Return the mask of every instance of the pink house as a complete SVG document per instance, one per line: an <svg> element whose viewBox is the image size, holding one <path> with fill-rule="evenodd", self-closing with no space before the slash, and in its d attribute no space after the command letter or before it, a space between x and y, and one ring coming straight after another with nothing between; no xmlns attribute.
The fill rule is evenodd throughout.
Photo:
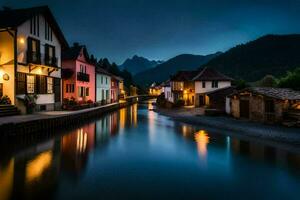
<svg viewBox="0 0 300 200"><path fill-rule="evenodd" d="M62 57L62 67L63 71L62 75L63 81L63 98L69 99L74 97L77 102L86 101L91 101L95 102L95 66L91 63L86 47L75 43L74 46L63 52Z"/></svg>

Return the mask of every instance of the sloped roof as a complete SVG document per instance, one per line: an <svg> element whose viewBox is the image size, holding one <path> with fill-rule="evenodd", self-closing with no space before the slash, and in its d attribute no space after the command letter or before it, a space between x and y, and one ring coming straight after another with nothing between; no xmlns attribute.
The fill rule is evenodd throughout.
<svg viewBox="0 0 300 200"><path fill-rule="evenodd" d="M173 76L171 76L170 81L192 81L194 76L198 73L200 72L197 71L179 71Z"/></svg>
<svg viewBox="0 0 300 200"><path fill-rule="evenodd" d="M252 87L239 91L238 93L246 91L248 91L253 93L258 94L272 98L283 100L300 100L300 91L296 91L288 88L282 88L264 87Z"/></svg>
<svg viewBox="0 0 300 200"><path fill-rule="evenodd" d="M115 76L104 69L100 67L96 67L96 73L102 74L110 76Z"/></svg>
<svg viewBox="0 0 300 200"><path fill-rule="evenodd" d="M41 7L36 7L21 9L11 9L1 10L0 13L0 29L5 29L16 28L26 21L30 19L34 16L38 14L42 14L46 19L51 26L52 29L60 42L62 46L62 49L68 48L68 44L60 28L55 19L48 6L39 6Z"/></svg>
<svg viewBox="0 0 300 200"><path fill-rule="evenodd" d="M84 47L83 45L75 45L69 48L64 51L62 51L62 59L65 60L76 60L78 57L81 51ZM85 56L87 60L87 56L85 54Z"/></svg>
<svg viewBox="0 0 300 200"><path fill-rule="evenodd" d="M232 81L233 79L219 72L214 69L205 67L205 68L200 71L193 79L193 81Z"/></svg>

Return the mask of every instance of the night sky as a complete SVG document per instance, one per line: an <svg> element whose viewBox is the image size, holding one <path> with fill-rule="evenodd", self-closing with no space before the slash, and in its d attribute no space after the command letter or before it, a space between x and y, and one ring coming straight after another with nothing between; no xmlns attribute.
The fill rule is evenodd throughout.
<svg viewBox="0 0 300 200"><path fill-rule="evenodd" d="M70 44L76 41L87 45L90 53L95 54L97 58L106 57L120 64L127 58L137 54L152 59L166 60L181 53L204 54L213 53L217 51L224 51L233 46L256 38L269 33L277 34L300 33L300 0L217 0L103 0L7 0L0 0L0 4L14 8L18 8L45 5L50 7Z"/></svg>

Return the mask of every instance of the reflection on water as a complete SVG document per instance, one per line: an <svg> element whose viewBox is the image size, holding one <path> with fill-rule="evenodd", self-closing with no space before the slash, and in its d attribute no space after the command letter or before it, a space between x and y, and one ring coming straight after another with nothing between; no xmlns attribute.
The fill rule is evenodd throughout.
<svg viewBox="0 0 300 200"><path fill-rule="evenodd" d="M198 152L200 157L205 159L207 154L207 146L209 142L209 137L205 130L201 130L195 133L195 140L197 144L197 146Z"/></svg>
<svg viewBox="0 0 300 200"><path fill-rule="evenodd" d="M0 159L0 200L17 199L29 199L54 198L63 199L72 195L76 199L81 193L92 197L99 197L100 193L104 199L117 199L118 190L122 192L124 198L134 197L135 191L127 192L136 187L140 193L159 194L167 191L175 199L180 198L177 194L183 181L188 180L192 183L186 195L186 200L195 197L193 191L198 191L193 187L201 186L208 189L202 194L207 197L213 193L210 188L215 188L216 182L221 184L224 177L232 177L224 180L226 187L232 187L226 192L243 190L242 186L246 180L251 183L251 173L261 173L270 176L262 181L266 185L271 185L275 177L281 174L281 178L291 190L294 186L300 186L298 174L300 167L300 158L299 154L253 142L244 141L236 138L212 133L205 129L175 122L152 111L148 110L151 103L138 110L137 105L122 109L73 130L67 131L62 135L14 154L11 158ZM148 178L159 174L161 182L149 186ZM287 187L281 188L272 188L279 195L285 191ZM205 164L206 168L199 167L199 160ZM133 176L140 179L136 182L130 182ZM68 183L76 183L77 189L73 191L73 185ZM132 187L125 187L127 181L131 183ZM296 192L291 191L291 198ZM233 176L237 182L232 182ZM152 187L155 192L150 193ZM109 141L122 141L117 143ZM101 154L105 148L105 154ZM262 190L258 186L257 191ZM108 188L115 186L112 190ZM117 172L117 177L113 176ZM164 180L168 180L165 185ZM138 134L129 134L133 132Z"/></svg>

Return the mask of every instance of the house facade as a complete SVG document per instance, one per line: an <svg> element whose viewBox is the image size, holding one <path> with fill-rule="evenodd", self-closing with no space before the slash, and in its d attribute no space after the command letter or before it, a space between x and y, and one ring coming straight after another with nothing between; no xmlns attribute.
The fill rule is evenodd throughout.
<svg viewBox="0 0 300 200"><path fill-rule="evenodd" d="M194 81L195 87L195 105L196 107L205 106L209 105L209 97L207 94L219 89L224 88L230 87L233 80L233 79L230 78L211 68L205 68L199 72L192 80Z"/></svg>
<svg viewBox="0 0 300 200"><path fill-rule="evenodd" d="M75 43L73 47L70 48L63 52L62 58L63 58L62 64L63 72L63 97L67 99L74 98L78 102L85 102L90 101L95 102L95 66L91 63L86 47Z"/></svg>
<svg viewBox="0 0 300 200"><path fill-rule="evenodd" d="M230 112L233 117L238 118L248 119L252 121L264 122L273 123L278 122L282 122L284 118L287 119L295 114L299 117L300 109L298 106L300 105L300 92L289 89L281 88L273 88L255 87L251 87L253 88L248 88L229 95L230 103ZM299 118L295 120L299 122Z"/></svg>
<svg viewBox="0 0 300 200"><path fill-rule="evenodd" d="M161 95L161 94L163 91L162 86L157 84L157 83L154 82L154 84L153 82L149 88L149 95L152 96L157 96Z"/></svg>
<svg viewBox="0 0 300 200"><path fill-rule="evenodd" d="M192 81L193 77L197 74L197 71L180 71L170 78L171 95L168 96L172 103L175 103L180 100L183 100L185 106L190 106L195 104L195 85L193 79ZM167 91L168 93L168 88L165 88L165 95Z"/></svg>
<svg viewBox="0 0 300 200"><path fill-rule="evenodd" d="M111 79L112 75L105 70L101 68L97 68L96 71L96 101L102 103L102 104L106 104L111 102L111 84L112 86Z"/></svg>
<svg viewBox="0 0 300 200"><path fill-rule="evenodd" d="M19 9L13 10L9 9L0 11L0 18L6 20L1 20L0 25L0 95L6 95L11 99L11 104L17 106L23 113L25 112L24 101L25 95L31 95L36 94L38 98L36 101L37 105L36 110L40 111L45 110L51 110L60 109L62 97L61 92L61 53L62 49L66 49L68 45L58 25L49 8L45 6L26 9Z"/></svg>
<svg viewBox="0 0 300 200"><path fill-rule="evenodd" d="M115 76L111 76L111 85L110 89L111 93L110 96L111 94L111 103L113 103L118 102L120 93L119 86L120 81L124 80L120 77Z"/></svg>

